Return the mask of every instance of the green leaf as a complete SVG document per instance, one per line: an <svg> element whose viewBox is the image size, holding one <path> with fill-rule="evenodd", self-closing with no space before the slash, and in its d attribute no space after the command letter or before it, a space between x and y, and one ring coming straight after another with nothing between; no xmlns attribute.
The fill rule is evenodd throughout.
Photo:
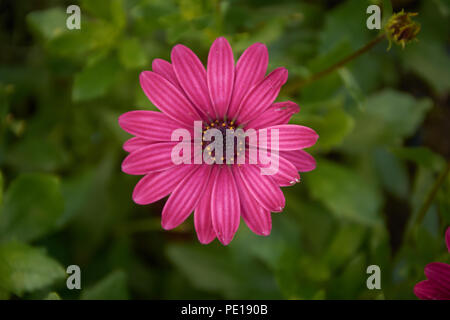
<svg viewBox="0 0 450 320"><path fill-rule="evenodd" d="M285 206L286 215L298 215L299 226L287 220L287 225L294 229L297 235L299 234L298 229L301 229L301 239L305 246L305 251L311 254L321 256L328 244L329 240L335 229L335 220L331 212L317 201L309 201L305 199L300 199L297 193L286 192L286 208ZM277 232L284 234L286 227L282 226L282 230ZM294 243L300 240L297 239L289 240L288 243Z"/></svg>
<svg viewBox="0 0 450 320"><path fill-rule="evenodd" d="M409 223L412 224L415 222L418 213L420 209L424 203L430 191L433 187L433 183L435 182L436 178L436 173L428 168L424 167L418 167L414 179L413 186L411 194L409 200L412 210L413 215L409 218ZM433 210L433 207L429 208Z"/></svg>
<svg viewBox="0 0 450 320"><path fill-rule="evenodd" d="M0 244L0 289L2 289L20 296L24 293L33 291L44 288L65 277L65 272L60 264L45 254L43 250L39 249L17 242L6 243Z"/></svg>
<svg viewBox="0 0 450 320"><path fill-rule="evenodd" d="M320 52L327 52L336 45L339 41L347 41L351 44L353 51L361 47L368 41L369 35L369 31L366 27L366 20L368 16L366 10L369 4L369 1L358 1L343 1L327 13L325 17L325 23L320 36Z"/></svg>
<svg viewBox="0 0 450 320"><path fill-rule="evenodd" d="M301 125L307 126L312 128L319 133L320 137L317 143L314 147L314 149L327 150L340 145L346 136L353 130L354 124L353 118L345 111L343 109L342 104L343 104L341 99L336 100L318 102L313 104L320 104L325 110L312 113L300 113L293 115L291 122ZM306 105L303 107L307 110L312 106L310 105Z"/></svg>
<svg viewBox="0 0 450 320"><path fill-rule="evenodd" d="M286 202L289 206L289 208L285 208L286 215L277 217L273 216L272 219L272 228L270 236L270 242L260 236L256 235L244 226L238 230L245 229L238 233L233 241L233 249L235 253L239 251L239 255L248 259L251 256L256 257L258 264L261 262L265 263L272 270L276 268L285 248L291 244L300 242L299 229L300 229L299 225L295 219L294 207L297 207L297 202L291 201L287 197ZM237 261L241 261L245 258L238 258ZM326 226L322 229L326 230Z"/></svg>
<svg viewBox="0 0 450 320"><path fill-rule="evenodd" d="M126 25L126 12L127 12L124 7L124 1L122 0L109 0L108 2L110 3L111 9L111 19L113 23L113 24L117 25L118 28L121 29Z"/></svg>
<svg viewBox="0 0 450 320"><path fill-rule="evenodd" d="M60 183L58 178L52 175L46 174L23 174L13 181L6 192L5 196L3 209L0 218L0 239L4 240L15 239L23 241L32 241L46 235L55 229L58 220L61 216L64 208L64 204L60 188Z"/></svg>
<svg viewBox="0 0 450 320"><path fill-rule="evenodd" d="M335 163L321 159L319 158L317 168L308 178L308 186L311 194L316 200L320 201L338 217L347 219L365 224L374 224L380 220L379 213L381 202L381 198L379 193L375 186L369 183L363 177L353 170Z"/></svg>
<svg viewBox="0 0 450 320"><path fill-rule="evenodd" d="M358 107L362 108L364 103L365 97L357 81L351 71L347 68L342 68L337 71L342 80L350 95L355 101L357 103Z"/></svg>
<svg viewBox="0 0 450 320"><path fill-rule="evenodd" d="M435 171L440 171L444 167L445 163L445 159L440 155L432 151L426 147L393 147L392 152L398 157L404 160L408 160L417 164L424 167L429 168Z"/></svg>
<svg viewBox="0 0 450 320"><path fill-rule="evenodd" d="M412 96L389 89L387 89L370 97L370 100L367 101L366 109L369 116L375 120L381 120L383 123L385 128L390 134L402 137L409 137L414 132L424 119L425 114L432 106L431 101L428 99L417 100ZM382 127L377 130L382 131Z"/></svg>
<svg viewBox="0 0 450 320"><path fill-rule="evenodd" d="M335 277L333 281L329 290L328 299L354 299L358 298L359 292L362 292L364 289L367 290L366 285L366 280L368 276L366 273L367 263L364 255L360 253L349 262L345 267L343 272L339 276Z"/></svg>
<svg viewBox="0 0 450 320"><path fill-rule="evenodd" d="M170 259L193 284L197 288L210 292L220 292L231 293L239 289L239 284L235 278L229 264L229 257L220 250L212 250L209 248L173 244L169 246L167 252Z"/></svg>
<svg viewBox="0 0 450 320"><path fill-rule="evenodd" d="M144 67L147 63L147 59L144 51L138 39L136 38L126 39L121 41L119 45L119 58L121 62L126 68L131 69L135 68Z"/></svg>
<svg viewBox="0 0 450 320"><path fill-rule="evenodd" d="M53 39L57 37L68 30L66 26L66 20L68 16L61 8L53 8L45 10L31 12L27 17L27 21L31 28L37 32L39 36L43 37L45 40L49 40Z"/></svg>
<svg viewBox="0 0 450 320"><path fill-rule="evenodd" d="M448 70L450 70L450 59L446 50L445 46L440 46L436 43L432 43L425 41L421 41L418 43L413 45L402 53L402 60L408 70L412 70L432 85L436 92L440 95L445 94L450 88L450 76Z"/></svg>
<svg viewBox="0 0 450 320"><path fill-rule="evenodd" d="M384 272L391 273L391 263L392 252L390 242L389 233L386 226L381 224L371 229L371 234L369 238L369 254L368 258L369 264L376 263ZM383 283L387 283L385 282L386 279L382 278Z"/></svg>
<svg viewBox="0 0 450 320"><path fill-rule="evenodd" d="M120 33L116 26L102 20L82 20L82 25L80 30L72 30L65 32L50 40L46 45L46 47L52 54L66 58L64 59L77 60L83 63L86 59L86 54L90 52L93 56L109 52L116 44Z"/></svg>
<svg viewBox="0 0 450 320"><path fill-rule="evenodd" d="M71 230L72 236L76 238L79 245L73 249L77 257L89 258L96 253L105 242L113 229L117 227L114 223L120 224L120 216L128 211L125 205L129 205L132 202L126 189L118 189L114 192L110 190L118 187L117 181L124 181L122 180L114 180L117 176L116 164L118 159L115 152L108 152L96 163L95 167L89 167L89 171L73 171L74 176L81 175L77 182L67 179L63 186L64 198L67 203L66 212L58 222L59 224L68 222L72 217ZM74 194L68 195L72 190Z"/></svg>
<svg viewBox="0 0 450 320"><path fill-rule="evenodd" d="M68 223L79 213L83 212L83 210L87 205L90 196L92 196L93 190L94 170L90 170L85 172L79 172L73 177L67 177L62 181L61 186L61 191L64 198L65 207L64 208L64 212L61 216L58 222L58 227L64 226Z"/></svg>
<svg viewBox="0 0 450 320"><path fill-rule="evenodd" d="M108 21L113 23L119 28L123 28L126 22L126 12L123 5L123 0L94 0L96 1L83 0L81 7L90 13L97 17Z"/></svg>
<svg viewBox="0 0 450 320"><path fill-rule="evenodd" d="M297 248L289 248L284 250L275 273L276 279L279 286L284 295L288 299L317 299L318 292L317 288L323 287L323 283L327 281L330 276L330 270L326 264L314 257L308 256Z"/></svg>
<svg viewBox="0 0 450 320"><path fill-rule="evenodd" d="M369 115L378 119L382 119L387 130L388 130L394 135L402 137L408 137L414 133L423 120L427 111L432 107L432 101L429 99L423 99L417 100L410 95L394 91L394 90L387 89L372 96L366 107Z"/></svg>
<svg viewBox="0 0 450 320"><path fill-rule="evenodd" d="M374 152L375 167L376 167L378 175L382 183L386 190L390 192L394 195L400 198L406 198L408 194L409 190L409 182L407 169L404 163L398 159L395 155L382 148L377 148Z"/></svg>
<svg viewBox="0 0 450 320"><path fill-rule="evenodd" d="M337 73L334 72L313 82L311 82L304 86L301 91L301 95L302 101L308 102L315 101L322 101L333 97L336 93L338 91L342 89L342 81ZM311 75L324 70L328 68L342 59L352 52L349 42L345 41L341 41L328 52L317 56L308 62L309 75Z"/></svg>
<svg viewBox="0 0 450 320"><path fill-rule="evenodd" d="M17 168L23 171L39 171L50 172L61 168L68 162L69 156L65 149L61 147L61 145L56 142L50 140L52 139L45 138L41 135L31 133L26 135L23 139L20 140L13 146L5 157L8 164L13 165ZM33 162L29 160L33 158Z"/></svg>
<svg viewBox="0 0 450 320"><path fill-rule="evenodd" d="M120 270L112 272L102 279L92 287L86 289L82 291L81 299L86 300L125 300L129 298L127 283L127 277L126 273Z"/></svg>
<svg viewBox="0 0 450 320"><path fill-rule="evenodd" d="M392 3L391 0L381 0L382 4L382 24L383 28L384 26L387 22L393 13Z"/></svg>
<svg viewBox="0 0 450 320"><path fill-rule="evenodd" d="M208 246L194 245L185 245L173 244L169 245L167 252L169 258L191 284L195 288L211 293L218 293L228 299L234 297L240 299L247 299L251 298L258 299L272 299L280 296L271 273L261 266L261 261L256 261L252 253L249 253L245 246L244 238L240 238L241 234L245 230L240 230L235 239L236 243L228 247L224 247L218 244L213 244ZM242 265L248 266L244 271Z"/></svg>
<svg viewBox="0 0 450 320"><path fill-rule="evenodd" d="M351 134L347 136L344 142L344 150L351 152L366 152L367 148L374 147L378 145L397 145L401 143L403 139L411 136L417 129L422 122L427 111L431 108L432 104L431 99L422 99L418 100L407 94L390 89L386 89L367 98L364 110L358 110L355 116L355 127Z"/></svg>
<svg viewBox="0 0 450 320"><path fill-rule="evenodd" d="M336 270L352 258L361 246L367 231L366 227L356 224L342 224L337 232L332 239L328 248L324 253L322 259L332 270Z"/></svg>
<svg viewBox="0 0 450 320"><path fill-rule="evenodd" d="M415 19L421 24L421 28L420 32L418 36L420 44L423 40L432 42L437 43L445 44L448 39L449 33L449 29L444 27L448 22L448 20L450 9L450 4L448 0L433 0L431 1L424 1L420 3L420 6L417 11L419 14Z"/></svg>
<svg viewBox="0 0 450 320"><path fill-rule="evenodd" d="M109 56L98 61L91 65L86 66L80 73L76 74L72 94L73 101L82 101L95 98L104 95L114 82L119 68L118 62L115 57Z"/></svg>
<svg viewBox="0 0 450 320"><path fill-rule="evenodd" d="M52 292L50 293L49 293L45 299L46 300L61 300L61 298L57 292Z"/></svg>

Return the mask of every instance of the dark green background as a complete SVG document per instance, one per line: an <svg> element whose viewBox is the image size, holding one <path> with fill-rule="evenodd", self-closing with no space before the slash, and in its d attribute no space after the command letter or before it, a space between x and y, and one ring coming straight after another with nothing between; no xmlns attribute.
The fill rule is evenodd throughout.
<svg viewBox="0 0 450 320"><path fill-rule="evenodd" d="M423 205L439 173L444 170L449 153L449 0L394 1L393 9L417 12L422 28L418 40L403 49L395 45L387 52L387 40L336 73L299 89L296 83L310 75L329 66L377 36L378 31L366 29L366 6L377 1L339 1L184 0L1 1L0 6L0 297L7 299L73 298L77 299L152 298L397 299L412 299L414 283L424 279L423 267L431 261L450 261L444 242L444 229L450 222L450 181L448 176L436 194L423 222L412 231L408 242L403 242L404 233ZM273 214L273 231L269 237L255 236L243 223L231 244L225 248L216 241L206 247L198 243L191 218L174 231L164 231L160 226L160 214L164 201L140 207L132 202L131 193L139 178L121 173L120 164L126 154L120 146L129 136L119 128L117 119L120 114L134 109L155 109L140 89L138 77L141 70L149 70L153 58L169 59L171 49L177 42L190 46L205 63L209 46L221 34L229 39L236 57L253 42L264 42L269 48L271 70L282 65L289 70L289 79L277 101L292 100L302 106L291 122L313 127L321 137L311 150L318 163L317 170L302 174L302 183L284 190L288 205L283 213ZM65 288L65 267L78 264L82 271L82 291ZM366 289L366 267L372 264L380 265L382 274L382 290ZM81 6L81 30L67 30L65 8L75 3ZM383 22L393 12L388 1L378 1L384 7Z"/></svg>

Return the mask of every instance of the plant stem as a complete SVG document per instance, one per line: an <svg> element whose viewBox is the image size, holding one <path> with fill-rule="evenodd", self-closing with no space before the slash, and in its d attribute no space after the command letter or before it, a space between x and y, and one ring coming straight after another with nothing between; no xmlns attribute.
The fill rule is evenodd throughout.
<svg viewBox="0 0 450 320"><path fill-rule="evenodd" d="M415 229L423 220L425 216L432 204L440 188L445 181L445 177L446 178L450 171L450 161L447 161L446 165L444 169L440 174L434 183L423 204L419 211L415 220L408 224L407 225L403 235L403 239L402 243L404 247L404 245L412 242L412 236ZM401 256L400 251L402 250L398 250L394 257L394 265L398 265L397 264Z"/></svg>
<svg viewBox="0 0 450 320"><path fill-rule="evenodd" d="M422 222L425 216L433 202L433 201L436 196L438 191L441 186L445 181L445 179L449 173L450 171L450 161L448 161L444 169L440 174L436 180L426 199L419 212L416 220L415 224L418 225Z"/></svg>
<svg viewBox="0 0 450 320"><path fill-rule="evenodd" d="M382 41L386 37L385 33L382 33L365 45L350 55L324 70L318 72L305 79L298 82L290 88L293 89L298 89L331 73L342 67L351 61L368 51L377 44Z"/></svg>
<svg viewBox="0 0 450 320"><path fill-rule="evenodd" d="M405 238L405 242L408 241L412 233L417 226L421 224L426 215L430 208L440 188L445 181L446 178L450 171L450 161L447 161L446 165L443 171L439 175L433 185L424 202L419 211L415 220L407 230L406 229L404 240Z"/></svg>

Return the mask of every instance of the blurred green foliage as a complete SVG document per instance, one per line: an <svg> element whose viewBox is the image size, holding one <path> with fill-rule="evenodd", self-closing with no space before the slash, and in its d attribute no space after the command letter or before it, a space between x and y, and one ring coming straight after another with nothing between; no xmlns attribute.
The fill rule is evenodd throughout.
<svg viewBox="0 0 450 320"><path fill-rule="evenodd" d="M414 297L412 289L417 281L424 279L423 268L429 262L450 260L444 246L443 229L450 224L450 178L446 178L420 226L413 229L409 241L403 241L405 231L413 222L450 155L448 140L450 61L448 51L450 2L443 0L417 1L393 1L394 10L416 11L422 27L418 42L388 51L384 42L337 72L301 88L296 87L295 83L331 65L377 36L378 31L365 28L367 5L375 3L383 6L383 22L392 10L390 1L188 0L100 0L64 1L1 1L0 109L0 298L51 299L201 298L260 299L405 299ZM138 80L139 71L150 69L153 58L169 59L172 45L182 43L192 48L205 63L210 43L222 34L232 43L236 58L250 44L261 40L269 47L271 69L284 65L289 71L289 80L278 99L296 101L302 108L291 122L313 127L320 135L319 143L310 150L318 161L317 169L302 175L302 183L284 190L288 205L282 214L273 214L273 232L266 238L253 235L243 223L231 244L225 248L216 241L208 246L199 245L193 230L192 218L174 231L163 231L160 226L160 214L164 200L146 207L132 203L131 194L138 178L121 173L120 164L125 155L120 146L129 137L117 125L118 114L135 109L155 109L142 92ZM67 290L64 269L74 263L82 269L82 291ZM81 30L67 30L65 8L74 2L81 7ZM382 290L368 290L366 268L372 264L380 265L382 272Z"/></svg>

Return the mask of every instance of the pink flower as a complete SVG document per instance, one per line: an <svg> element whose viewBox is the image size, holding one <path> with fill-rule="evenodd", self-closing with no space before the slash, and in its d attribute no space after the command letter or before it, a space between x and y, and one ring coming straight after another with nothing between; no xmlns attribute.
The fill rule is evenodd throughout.
<svg viewBox="0 0 450 320"><path fill-rule="evenodd" d="M428 279L420 282L415 285L414 290L415 295L419 298L425 300L450 300L450 265L445 263L434 262L429 264L425 268L425 274ZM448 250L450 252L450 228L447 228L445 237Z"/></svg>
<svg viewBox="0 0 450 320"><path fill-rule="evenodd" d="M176 45L171 52L172 63L156 58L152 64L153 71L145 71L140 74L140 83L146 95L161 112L147 111L131 111L119 116L119 125L134 137L125 142L124 149L130 153L122 163L122 169L125 173L144 176L135 187L132 199L138 204L145 205L170 195L162 211L162 228L167 229L178 227L193 211L195 228L200 242L206 245L216 238L226 246L232 240L242 218L253 232L259 235L269 235L271 230L271 212L281 212L285 205L285 199L280 187L290 185L300 180L299 172L312 171L316 165L314 158L303 150L315 144L319 136L309 127L287 124L291 116L300 110L298 105L290 101L274 103L283 84L287 81L288 73L285 68L277 68L266 76L268 54L266 46L260 43L253 44L241 56L235 65L232 49L227 40L222 37L215 40L210 49L206 70L197 56L188 48L182 45ZM238 127L246 130L277 129L279 133L279 169L275 175L261 175L260 169L264 164L185 164L175 165L171 158L171 151L179 142L171 142L171 134L175 129L182 128L193 134L194 121L202 121L202 129L219 128L224 135L225 129L233 130ZM245 143L245 151L248 152L249 145ZM202 150L208 145L203 143Z"/></svg>

